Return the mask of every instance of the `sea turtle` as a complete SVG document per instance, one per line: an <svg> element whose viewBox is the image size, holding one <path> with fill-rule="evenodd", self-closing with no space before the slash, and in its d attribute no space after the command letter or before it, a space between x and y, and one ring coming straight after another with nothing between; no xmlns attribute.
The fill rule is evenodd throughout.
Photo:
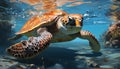
<svg viewBox="0 0 120 69"><path fill-rule="evenodd" d="M41 15L36 15L31 18L27 22L22 28L19 32L17 32L15 37L11 38L11 40L15 40L19 38L24 35L29 37L29 39L27 40L23 40L20 42L13 45L6 49L7 52L11 55L17 58L30 58L34 57L38 54L42 52L41 51L48 47L50 43L59 42L69 41L75 39L77 37L84 39L87 39L89 41L91 49L95 52L99 52L100 50L100 45L97 40L90 32L81 30L82 26L83 26L82 22L83 20L83 16L80 14L69 14L66 12L62 10L58 9L51 11L45 13L40 16Z"/></svg>

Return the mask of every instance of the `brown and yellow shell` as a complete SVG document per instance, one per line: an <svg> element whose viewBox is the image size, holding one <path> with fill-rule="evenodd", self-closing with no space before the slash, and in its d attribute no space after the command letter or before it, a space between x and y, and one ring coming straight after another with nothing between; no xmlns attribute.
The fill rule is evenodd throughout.
<svg viewBox="0 0 120 69"><path fill-rule="evenodd" d="M47 12L40 16L36 15L37 16L34 16L27 21L20 31L16 33L17 35L26 33L33 30L34 29L41 26L46 26L50 25L55 21L57 17L66 15L67 13L59 9L58 9L51 11Z"/></svg>

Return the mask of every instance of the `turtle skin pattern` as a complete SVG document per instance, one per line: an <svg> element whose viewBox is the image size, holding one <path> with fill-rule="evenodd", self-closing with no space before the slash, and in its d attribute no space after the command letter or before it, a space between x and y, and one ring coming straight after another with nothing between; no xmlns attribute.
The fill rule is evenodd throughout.
<svg viewBox="0 0 120 69"><path fill-rule="evenodd" d="M45 30L41 32L40 31L40 36L36 37L29 37L29 39L24 41L21 41L21 42L14 45L8 48L7 51L9 54L17 58L25 58L26 59L31 58L37 55L43 50L48 47L48 46L50 43L50 41L52 37L51 33L50 33Z"/></svg>

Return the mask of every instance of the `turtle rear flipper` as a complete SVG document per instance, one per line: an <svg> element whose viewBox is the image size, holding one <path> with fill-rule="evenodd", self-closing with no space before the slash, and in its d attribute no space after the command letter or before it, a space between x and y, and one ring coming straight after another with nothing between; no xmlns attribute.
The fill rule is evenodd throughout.
<svg viewBox="0 0 120 69"><path fill-rule="evenodd" d="M36 56L49 46L52 36L53 35L44 28L40 28L40 30L39 28L37 32L39 36L37 37L32 37L34 36L28 38L30 39L27 40L23 40L20 42L13 45L6 49L6 50L8 53L9 54L17 58L26 59L32 58Z"/></svg>
<svg viewBox="0 0 120 69"><path fill-rule="evenodd" d="M17 35L15 36L14 36L10 38L8 38L9 41L13 41L18 39L22 37L22 35Z"/></svg>

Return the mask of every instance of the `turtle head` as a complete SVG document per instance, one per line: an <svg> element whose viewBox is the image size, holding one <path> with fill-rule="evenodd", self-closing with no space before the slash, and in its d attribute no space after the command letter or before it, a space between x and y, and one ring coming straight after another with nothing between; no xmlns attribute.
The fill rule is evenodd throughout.
<svg viewBox="0 0 120 69"><path fill-rule="evenodd" d="M82 24L83 19L82 15L78 14L71 14L63 16L61 20L63 24L63 25L68 26L81 27L82 27L83 23Z"/></svg>
<svg viewBox="0 0 120 69"><path fill-rule="evenodd" d="M82 15L78 14L68 14L70 15L66 15L62 17L59 19L57 24L58 28L59 29L63 32L69 34L73 34L79 32L82 27L82 20L83 22L82 18L83 19Z"/></svg>
<svg viewBox="0 0 120 69"><path fill-rule="evenodd" d="M83 19L83 16L79 14L69 14L68 17L69 20L68 25L79 27L82 27L83 25L83 21L82 23Z"/></svg>

